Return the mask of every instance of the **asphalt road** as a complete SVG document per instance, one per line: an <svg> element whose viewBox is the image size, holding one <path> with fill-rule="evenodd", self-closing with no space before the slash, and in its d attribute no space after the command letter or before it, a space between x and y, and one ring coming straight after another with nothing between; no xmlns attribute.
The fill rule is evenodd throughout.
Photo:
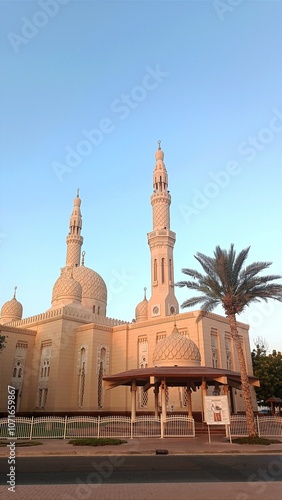
<svg viewBox="0 0 282 500"><path fill-rule="evenodd" d="M282 457L278 455L221 455L185 456L181 455L151 456L120 456L42 457L17 457L16 462L16 485L57 484L102 484L125 483L153 483L168 482L172 483L209 482L282 481ZM1 477L0 484L6 484L10 466L7 462L7 458L0 458L0 465Z"/></svg>

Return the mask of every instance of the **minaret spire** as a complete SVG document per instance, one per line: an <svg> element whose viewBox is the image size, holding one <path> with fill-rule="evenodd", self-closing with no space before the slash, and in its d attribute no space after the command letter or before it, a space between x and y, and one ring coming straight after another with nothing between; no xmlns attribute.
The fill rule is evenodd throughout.
<svg viewBox="0 0 282 500"><path fill-rule="evenodd" d="M174 293L173 248L175 243L176 237L175 233L170 230L170 211L171 197L168 188L168 176L164 161L164 154L160 145L162 141L158 141L158 149L155 154L156 159L156 163L153 175L153 193L151 197L151 202L153 214L153 230L148 235L148 243L150 247L151 255L151 272L152 294L149 303L149 307L148 311L149 317L175 315L179 310L179 306Z"/></svg>
<svg viewBox="0 0 282 500"><path fill-rule="evenodd" d="M83 241L83 237L81 236L82 222L82 218L80 209L81 201L79 194L79 190L78 188L76 197L74 200L74 207L70 219L69 229L69 233L66 239L67 245L66 266L80 266L80 260L81 248Z"/></svg>

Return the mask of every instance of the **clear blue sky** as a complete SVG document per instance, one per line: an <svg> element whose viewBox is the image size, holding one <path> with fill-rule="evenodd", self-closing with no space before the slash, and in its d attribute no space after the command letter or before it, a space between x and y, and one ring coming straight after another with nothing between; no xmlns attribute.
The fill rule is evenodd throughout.
<svg viewBox="0 0 282 500"><path fill-rule="evenodd" d="M25 317L46 311L50 306L52 287L65 263L65 240L74 197L79 186L82 200L83 230L86 265L96 270L106 281L109 293L108 316L131 321L136 305L142 299L144 285L150 290L150 258L147 236L152 227L150 198L157 140L162 140L172 199L170 228L178 234L175 249L175 281L183 278L181 267L198 267L193 255L198 251L211 255L217 243L226 248L233 242L238 250L251 245L249 262L261 260L272 261L271 274L281 274L281 250L282 66L281 1L243 1L233 8L227 1L99 1L2 1L0 5L1 13L1 250L1 304L12 297L14 285L18 286L17 298L23 303ZM274 302L268 305L255 305L239 318L251 324L250 339L260 336L268 339L270 349L281 349L281 304ZM177 289L176 294L181 304L190 291Z"/></svg>

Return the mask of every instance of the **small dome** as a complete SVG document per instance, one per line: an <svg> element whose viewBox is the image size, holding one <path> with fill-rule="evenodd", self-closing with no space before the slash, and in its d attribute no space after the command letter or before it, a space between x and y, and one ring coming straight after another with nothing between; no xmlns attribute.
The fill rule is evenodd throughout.
<svg viewBox="0 0 282 500"><path fill-rule="evenodd" d="M164 157L164 153L160 148L156 151L155 156L156 160L162 160L163 162Z"/></svg>
<svg viewBox="0 0 282 500"><path fill-rule="evenodd" d="M22 319L23 307L21 303L16 299L15 294L14 297L9 301L3 304L1 311L1 321L2 323L6 323L11 321L18 320Z"/></svg>
<svg viewBox="0 0 282 500"><path fill-rule="evenodd" d="M196 344L188 337L181 334L175 326L171 334L162 340L156 345L153 355L153 364L160 366L171 366L175 364L182 366L187 366L200 365L201 358L199 350Z"/></svg>
<svg viewBox="0 0 282 500"><path fill-rule="evenodd" d="M136 322L146 321L148 318L148 302L146 296L146 292L147 288L145 286L144 291L144 299L136 306L135 310L135 314Z"/></svg>
<svg viewBox="0 0 282 500"><path fill-rule="evenodd" d="M57 297L59 300L62 299L68 299L72 301L79 302L81 302L82 298L82 288L79 282L74 279L73 276L65 272L61 277L60 282L57 293Z"/></svg>
<svg viewBox="0 0 282 500"><path fill-rule="evenodd" d="M142 301L136 306L135 313L136 322L145 321L148 319L148 301L145 297L143 301Z"/></svg>

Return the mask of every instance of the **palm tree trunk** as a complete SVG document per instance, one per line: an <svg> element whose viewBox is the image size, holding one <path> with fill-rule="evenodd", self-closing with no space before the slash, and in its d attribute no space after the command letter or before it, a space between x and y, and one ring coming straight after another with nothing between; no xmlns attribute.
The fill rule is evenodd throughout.
<svg viewBox="0 0 282 500"><path fill-rule="evenodd" d="M232 337L234 341L237 352L240 369L241 380L242 390L245 407L247 428L249 436L252 437L257 436L256 426L255 426L251 395L249 381L246 366L245 359L242 347L241 340L238 334L237 325L235 314L229 314L228 317Z"/></svg>

